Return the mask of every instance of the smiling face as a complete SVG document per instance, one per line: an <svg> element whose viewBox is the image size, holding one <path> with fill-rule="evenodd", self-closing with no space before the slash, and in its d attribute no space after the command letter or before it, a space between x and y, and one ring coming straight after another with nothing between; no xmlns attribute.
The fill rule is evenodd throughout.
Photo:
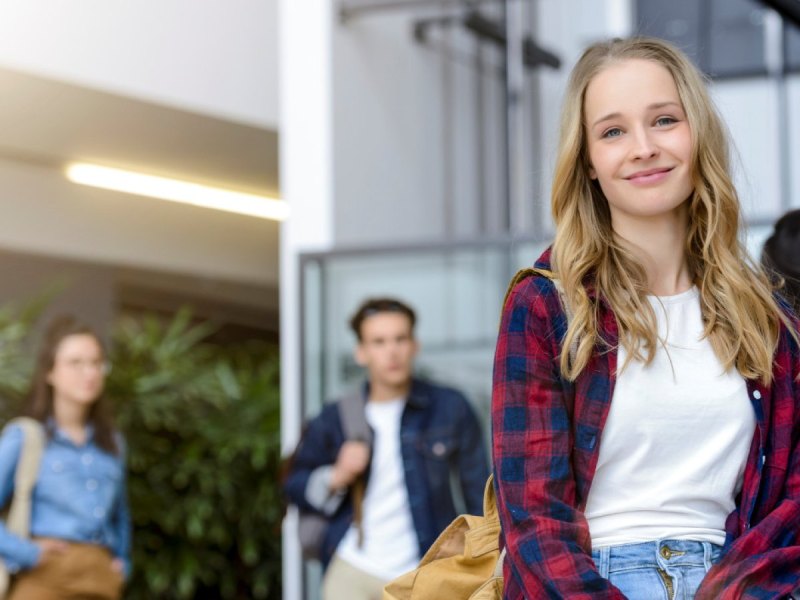
<svg viewBox="0 0 800 600"><path fill-rule="evenodd" d="M587 86L584 103L584 119L590 165L589 176L597 181L609 205L614 230L626 237L625 232L640 223L657 219L685 218L687 201L692 194L691 171L692 147L691 131L674 81L670 73L658 63L640 59L628 59L612 63L597 74Z"/></svg>

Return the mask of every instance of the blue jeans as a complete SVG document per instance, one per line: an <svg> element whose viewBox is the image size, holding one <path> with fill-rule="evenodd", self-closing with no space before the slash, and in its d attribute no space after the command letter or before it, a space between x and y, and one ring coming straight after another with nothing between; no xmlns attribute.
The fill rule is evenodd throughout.
<svg viewBox="0 0 800 600"><path fill-rule="evenodd" d="M592 557L601 576L607 579L615 586L630 600L692 600L704 577L714 562L719 558L721 547L712 543L671 539L599 548L593 550Z"/></svg>

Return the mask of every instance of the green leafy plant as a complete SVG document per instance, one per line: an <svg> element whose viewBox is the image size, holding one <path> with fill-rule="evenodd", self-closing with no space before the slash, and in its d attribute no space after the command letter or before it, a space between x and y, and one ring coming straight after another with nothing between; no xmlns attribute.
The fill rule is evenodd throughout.
<svg viewBox="0 0 800 600"><path fill-rule="evenodd" d="M194 324L189 311L182 311L169 323L155 317L123 319L114 331L108 393L114 400L118 424L126 436L128 449L129 495L134 523L133 573L125 598L148 599L276 598L280 596L280 528L282 506L278 485L279 447L279 363L276 347L256 341L233 347L218 348L205 341L214 328L207 324Z"/></svg>
<svg viewBox="0 0 800 600"><path fill-rule="evenodd" d="M34 349L31 343L31 332L49 303L64 287L62 283L57 282L45 289L35 296L19 303L6 303L0 307L0 423L4 423L21 412L28 390L35 360Z"/></svg>

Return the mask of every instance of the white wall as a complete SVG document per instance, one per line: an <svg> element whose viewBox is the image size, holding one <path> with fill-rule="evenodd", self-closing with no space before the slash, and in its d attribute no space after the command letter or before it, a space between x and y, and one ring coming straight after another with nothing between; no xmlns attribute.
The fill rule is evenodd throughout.
<svg viewBox="0 0 800 600"><path fill-rule="evenodd" d="M789 100L788 104L790 108L789 123L786 125L789 132L791 158L791 163L793 167L790 171L790 179L791 183L789 205L793 207L800 207L800 170L797 166L800 160L800 75L796 74L788 78L788 88Z"/></svg>
<svg viewBox="0 0 800 600"><path fill-rule="evenodd" d="M779 119L778 87L773 80L753 79L715 81L712 86L713 97L730 131L734 146L732 161L736 185L745 216L749 219L777 218L782 212L781 167L779 140L779 128L788 126Z"/></svg>
<svg viewBox="0 0 800 600"><path fill-rule="evenodd" d="M0 6L0 65L167 105L272 129L277 127L277 0L58 0L3 0Z"/></svg>
<svg viewBox="0 0 800 600"><path fill-rule="evenodd" d="M479 206L481 194L488 192L486 202L500 203L502 159L501 131L503 115L500 74L489 66L483 76L477 75L470 61L475 49L474 40L456 26L450 32L437 28L430 29L431 44L449 49L445 52L416 43L411 33L414 20L427 16L425 12L391 11L358 16L344 24L334 23L333 34L335 213L336 243L343 246L473 236L482 227L496 229L496 223L480 223ZM482 191L479 174L481 166L477 148L478 120L482 118L487 131L483 149L487 183ZM478 82L482 83L486 94L482 117L476 108ZM487 47L487 63L497 65L497 52Z"/></svg>

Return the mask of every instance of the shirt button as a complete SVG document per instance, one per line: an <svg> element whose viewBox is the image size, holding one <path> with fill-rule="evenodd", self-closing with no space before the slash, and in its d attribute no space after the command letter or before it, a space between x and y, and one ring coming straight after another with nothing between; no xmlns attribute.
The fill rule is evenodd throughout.
<svg viewBox="0 0 800 600"><path fill-rule="evenodd" d="M98 482L97 481L93 479L89 479L86 483L86 487L88 491L94 491L96 490L98 486Z"/></svg>
<svg viewBox="0 0 800 600"><path fill-rule="evenodd" d="M93 458L92 455L87 453L82 456L82 463L87 466L91 464L93 462Z"/></svg>
<svg viewBox="0 0 800 600"><path fill-rule="evenodd" d="M104 517L105 515L105 511L104 509L100 507L96 507L93 512L93 514L96 518L100 519Z"/></svg>
<svg viewBox="0 0 800 600"><path fill-rule="evenodd" d="M759 390L757 390L753 392L753 397L758 400L759 399L761 399L761 394Z"/></svg>
<svg viewBox="0 0 800 600"><path fill-rule="evenodd" d="M446 451L446 445L442 442L436 442L432 448L433 454L438 457L440 457L444 455Z"/></svg>

